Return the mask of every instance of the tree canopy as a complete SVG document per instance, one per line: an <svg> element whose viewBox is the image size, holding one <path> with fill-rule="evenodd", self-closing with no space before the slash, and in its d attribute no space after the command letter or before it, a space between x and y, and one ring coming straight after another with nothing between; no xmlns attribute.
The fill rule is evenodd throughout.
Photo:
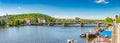
<svg viewBox="0 0 120 43"><path fill-rule="evenodd" d="M116 22L119 23L120 23L120 15L117 19L116 17Z"/></svg>
<svg viewBox="0 0 120 43"><path fill-rule="evenodd" d="M113 19L109 17L105 18L104 22L106 23L110 23L113 22Z"/></svg>
<svg viewBox="0 0 120 43"><path fill-rule="evenodd" d="M113 19L109 17L108 17L104 19L104 22L106 26L110 26L112 24L109 24L113 22Z"/></svg>
<svg viewBox="0 0 120 43"><path fill-rule="evenodd" d="M52 17L44 14L36 13L29 13L27 14L17 14L7 15L7 18L13 18L18 19L31 18L42 18L47 20L47 22L52 22L55 18Z"/></svg>

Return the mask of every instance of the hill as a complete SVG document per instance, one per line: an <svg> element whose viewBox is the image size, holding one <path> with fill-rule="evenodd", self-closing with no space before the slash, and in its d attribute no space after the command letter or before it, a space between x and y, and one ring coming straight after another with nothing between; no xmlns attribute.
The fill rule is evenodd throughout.
<svg viewBox="0 0 120 43"><path fill-rule="evenodd" d="M20 19L29 18L43 18L47 20L47 22L52 22L55 18L52 17L44 14L38 13L30 13L26 14L16 14L12 15L14 14L5 16L8 18L11 18Z"/></svg>

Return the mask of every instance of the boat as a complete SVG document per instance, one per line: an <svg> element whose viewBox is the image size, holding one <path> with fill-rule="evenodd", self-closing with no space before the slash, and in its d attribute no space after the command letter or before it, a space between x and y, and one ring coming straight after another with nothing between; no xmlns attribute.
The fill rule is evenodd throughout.
<svg viewBox="0 0 120 43"><path fill-rule="evenodd" d="M82 38L85 38L86 36L86 34L80 34L81 39Z"/></svg>
<svg viewBox="0 0 120 43"><path fill-rule="evenodd" d="M98 29L94 30L94 31L90 29L90 31L83 34L80 34L80 37L83 38L93 38L97 37L100 33L101 32L105 30L103 29Z"/></svg>
<svg viewBox="0 0 120 43"><path fill-rule="evenodd" d="M77 43L77 41L73 39L69 39L68 41L67 39L67 43Z"/></svg>
<svg viewBox="0 0 120 43"><path fill-rule="evenodd" d="M85 34L81 34L80 37L83 38L88 38L86 37L90 38L94 38L98 36L95 34L87 34L89 35Z"/></svg>

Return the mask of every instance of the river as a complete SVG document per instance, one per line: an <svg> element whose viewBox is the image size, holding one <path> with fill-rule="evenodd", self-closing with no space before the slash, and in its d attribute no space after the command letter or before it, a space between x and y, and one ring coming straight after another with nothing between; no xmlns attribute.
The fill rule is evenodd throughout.
<svg viewBox="0 0 120 43"><path fill-rule="evenodd" d="M84 28L76 27L68 27L54 26L19 26L21 27L16 27L4 28L0 28L0 43L67 43L68 38L69 39L73 39L77 40L77 43L84 43L91 42L89 41L84 38L80 38L80 34L85 33L83 32L87 32L91 29L95 29L95 27L82 27Z"/></svg>

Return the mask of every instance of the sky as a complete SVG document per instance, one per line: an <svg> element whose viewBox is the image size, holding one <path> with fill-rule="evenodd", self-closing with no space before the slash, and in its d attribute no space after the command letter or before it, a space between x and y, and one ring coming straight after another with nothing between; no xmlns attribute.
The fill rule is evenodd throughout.
<svg viewBox="0 0 120 43"><path fill-rule="evenodd" d="M48 15L53 17L60 18L72 18L79 17L85 19L103 19L107 17L115 18L114 17L115 15L119 15L120 13L120 4L119 2L120 0L0 0L0 16L2 16L8 14L15 14L30 13L40 13Z"/></svg>

